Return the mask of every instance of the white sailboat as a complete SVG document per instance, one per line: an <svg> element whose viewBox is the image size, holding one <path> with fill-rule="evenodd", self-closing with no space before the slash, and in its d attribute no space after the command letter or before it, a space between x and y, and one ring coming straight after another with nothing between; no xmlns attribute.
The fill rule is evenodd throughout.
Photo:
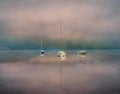
<svg viewBox="0 0 120 94"><path fill-rule="evenodd" d="M61 50L57 52L57 56L62 60L66 59L66 52L62 50ZM62 25L60 23L60 42L62 48Z"/></svg>
<svg viewBox="0 0 120 94"><path fill-rule="evenodd" d="M87 51L85 50L81 50L76 52L77 54L77 56L86 57L87 53Z"/></svg>
<svg viewBox="0 0 120 94"><path fill-rule="evenodd" d="M58 50L57 56L62 60L66 59L66 53L64 51L60 50L59 52Z"/></svg>

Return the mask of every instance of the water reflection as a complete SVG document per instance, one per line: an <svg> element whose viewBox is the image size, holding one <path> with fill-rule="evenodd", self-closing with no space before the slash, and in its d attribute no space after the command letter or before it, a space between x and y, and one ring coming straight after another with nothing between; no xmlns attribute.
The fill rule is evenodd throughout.
<svg viewBox="0 0 120 94"><path fill-rule="evenodd" d="M67 58L65 60L61 60L57 57L55 53L46 53L48 54L41 58L39 57L41 56L37 56L29 59L25 61L20 60L15 63L14 61L10 61L9 63L4 62L0 64L0 85L1 89L0 90L0 94L102 94L107 94L105 93L112 94L119 93L120 91L119 90L120 84L118 84L120 80L119 79L120 72L119 71L120 67L119 61L120 63L119 52L116 56L116 53L98 53L92 52L90 53L84 57L78 56L75 55L77 54L67 54Z"/></svg>
<svg viewBox="0 0 120 94"><path fill-rule="evenodd" d="M91 60L89 54L85 54L83 55L77 55L77 58L76 55L71 56L73 57L74 58L74 62L71 63L74 63L76 66L76 63L78 67L79 65L79 68L76 73L80 79L78 79L82 81L83 79L83 82L85 78L86 80L85 76L86 77L85 75L87 75L87 70L86 69L89 63L90 65L90 63L93 64L93 63L89 61ZM60 57L58 60L58 61L60 65L60 82L59 80L60 85L60 89L63 91L69 92L73 89L69 88L71 86L67 86L66 88L66 82L68 81L65 81L66 79L65 69L66 70L65 64L67 64L69 66L70 63L71 65L70 60L68 63L66 59L62 60L61 59ZM67 58L71 60L70 57L70 56L68 56L70 58ZM71 71L74 70L74 69L71 70L71 67L70 69ZM72 78L71 77L69 78L68 79L68 80Z"/></svg>

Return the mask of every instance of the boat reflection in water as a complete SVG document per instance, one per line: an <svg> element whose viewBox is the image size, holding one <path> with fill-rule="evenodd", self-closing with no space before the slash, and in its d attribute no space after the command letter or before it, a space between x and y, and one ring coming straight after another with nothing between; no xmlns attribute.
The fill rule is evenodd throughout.
<svg viewBox="0 0 120 94"><path fill-rule="evenodd" d="M59 64L60 68L59 70L60 72L60 76L59 74L60 78L59 82L60 88L60 90L66 92L70 92L72 90L72 86L66 86L68 82L70 83L68 84L70 84L74 82L78 82L76 81L80 82L78 81L83 81L87 79L87 66L90 66L88 65L89 61L89 56L87 52L81 51L82 52L78 55L77 53L77 56L72 53L72 55L68 54L66 59L66 53L63 51L59 51L57 55L58 55L59 59L58 61L60 65ZM71 72L71 75L75 75L77 74L78 76L75 77L76 80L76 77L80 78L78 79L80 80L74 81L74 79L72 78L69 80L71 81L67 80L70 75L69 74L68 76L69 72ZM80 67L79 68L79 69L72 66ZM72 67L72 71L71 69ZM73 74L74 72L75 74Z"/></svg>
<svg viewBox="0 0 120 94"><path fill-rule="evenodd" d="M60 54L60 58L57 58L56 53L56 52L52 53L48 53L47 51L46 55L41 59L42 64L40 64L40 57L37 50L34 52L32 51L27 54L29 55L35 55L32 53L37 53L37 57L33 57L32 60L28 60L24 61L23 60L26 55L27 58L27 55L20 52L16 52L14 56L16 57L17 54L20 53L22 54L22 60L17 62L11 61L10 60L3 63L1 61L0 68L0 94L120 94L120 88L119 90L120 84L119 85L120 80L119 78L120 72L120 57L120 52L113 51L105 52L92 51L87 51L87 53L86 57L77 56L75 52L69 51L67 52L67 58L64 60L59 59L62 57ZM3 53L1 57L7 52L0 52ZM11 55L13 51L11 51L10 54ZM64 57L66 57L66 56L62 56Z"/></svg>

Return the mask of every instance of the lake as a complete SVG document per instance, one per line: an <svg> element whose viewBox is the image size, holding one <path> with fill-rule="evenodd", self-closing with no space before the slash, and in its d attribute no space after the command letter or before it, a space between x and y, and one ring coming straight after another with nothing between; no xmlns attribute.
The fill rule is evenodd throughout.
<svg viewBox="0 0 120 94"><path fill-rule="evenodd" d="M1 50L0 53L0 94L120 94L120 50L88 50L88 54L84 57L76 55L77 50L71 51L66 51L67 55L65 60L60 60L57 56L57 51L46 51L45 56L43 57L42 58L39 54L39 50Z"/></svg>

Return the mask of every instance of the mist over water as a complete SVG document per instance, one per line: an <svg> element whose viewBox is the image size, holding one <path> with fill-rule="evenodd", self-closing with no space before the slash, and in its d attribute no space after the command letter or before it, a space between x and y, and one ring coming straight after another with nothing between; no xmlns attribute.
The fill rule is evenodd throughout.
<svg viewBox="0 0 120 94"><path fill-rule="evenodd" d="M120 82L119 78L120 72L120 50L108 50L111 49L120 49L120 42L119 44L120 36L120 0L0 0L0 94L120 94ZM64 60L60 60L57 56L57 51L54 49L62 49L66 50L67 58ZM74 49L86 49L88 54L85 56L76 55L77 50L75 51L70 51ZM43 57L40 56L40 50L45 49L45 56ZM107 49L105 50L99 50L101 49ZM88 51L87 49L92 49ZM64 56L66 54L63 52ZM55 51L48 51L53 50Z"/></svg>
<svg viewBox="0 0 120 94"><path fill-rule="evenodd" d="M50 52L52 51L47 51L47 52L44 57L40 57L39 55L39 51L31 50L33 51L0 51L0 94L119 94L120 92L120 83L119 85L120 79L119 81L120 69L120 51L118 50L100 50L88 51L88 53L86 57L82 57L75 55L76 51L68 51L67 54L67 58L63 61L61 61L58 57L57 59L56 51Z"/></svg>

